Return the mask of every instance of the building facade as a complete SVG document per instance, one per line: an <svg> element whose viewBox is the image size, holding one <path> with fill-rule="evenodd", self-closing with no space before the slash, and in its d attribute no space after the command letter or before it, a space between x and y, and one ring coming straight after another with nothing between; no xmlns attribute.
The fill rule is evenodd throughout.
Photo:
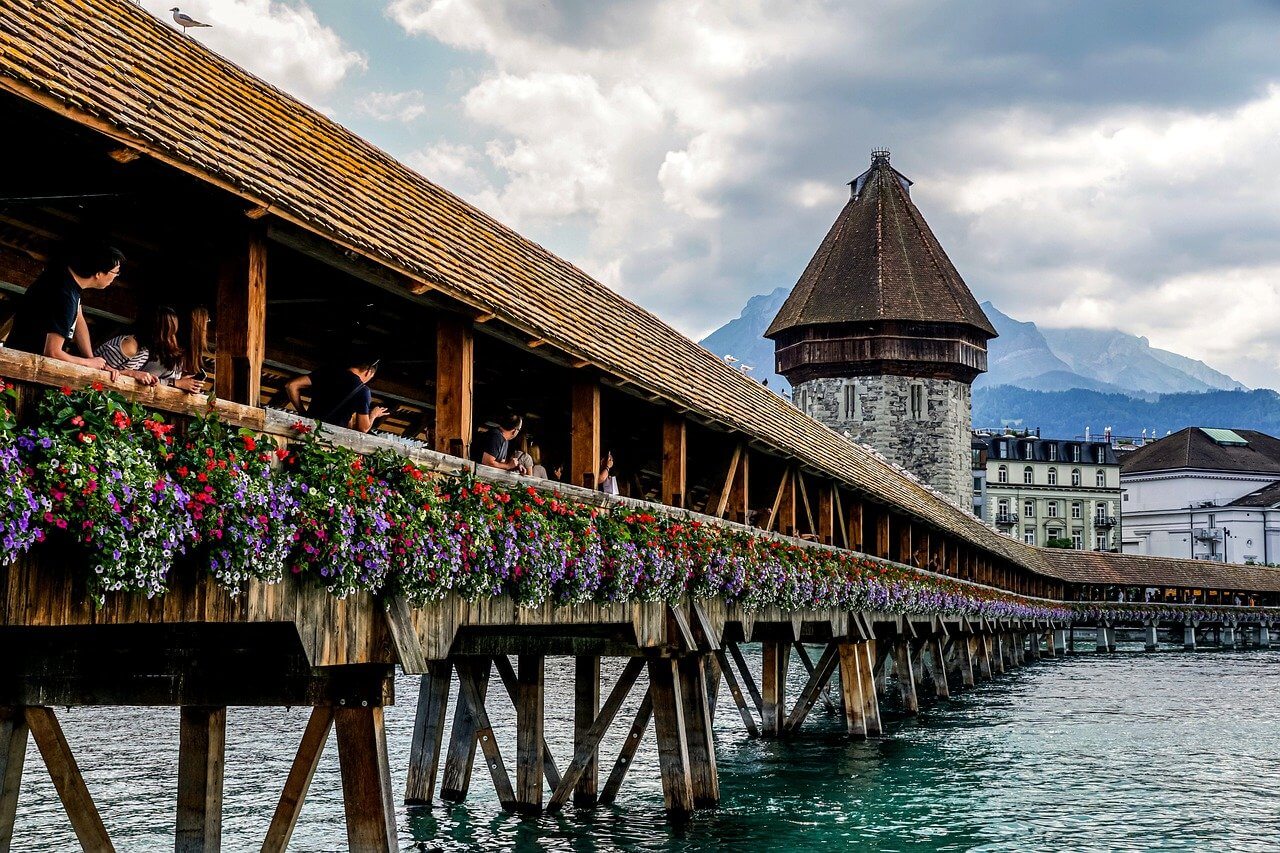
<svg viewBox="0 0 1280 853"><path fill-rule="evenodd" d="M890 165L888 151L876 151L869 169L850 183L852 196L765 334L775 342L776 370L791 382L796 406L856 442L867 445L965 509L971 508L971 382L986 369L987 342L997 334L910 198L911 181Z"/></svg>
<svg viewBox="0 0 1280 853"><path fill-rule="evenodd" d="M1123 458L1121 467L1124 496L1122 513L1124 521L1123 549L1127 553L1239 563L1280 563L1280 440L1257 431L1191 427L1137 449Z"/></svg>
<svg viewBox="0 0 1280 853"><path fill-rule="evenodd" d="M974 432L973 442L982 448L985 467L985 495L981 517L1009 536L1033 545L1066 544L1077 550L1118 551L1121 543L1120 524L1121 489L1119 464L1109 442L1049 439L1030 433L998 433Z"/></svg>

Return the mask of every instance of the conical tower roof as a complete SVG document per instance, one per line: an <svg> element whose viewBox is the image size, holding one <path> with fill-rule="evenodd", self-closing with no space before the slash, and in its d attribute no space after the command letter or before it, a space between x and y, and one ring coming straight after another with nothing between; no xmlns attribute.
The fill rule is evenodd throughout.
<svg viewBox="0 0 1280 853"><path fill-rule="evenodd" d="M998 335L909 196L911 181L890 165L888 151L876 151L870 168L851 183L852 195L764 336L772 338L786 330L803 326L889 321L969 325L990 338Z"/></svg>

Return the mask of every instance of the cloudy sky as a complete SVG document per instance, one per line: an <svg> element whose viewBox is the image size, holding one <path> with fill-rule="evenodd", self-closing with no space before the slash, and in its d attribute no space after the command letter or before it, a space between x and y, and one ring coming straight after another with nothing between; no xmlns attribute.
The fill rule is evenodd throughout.
<svg viewBox="0 0 1280 853"><path fill-rule="evenodd" d="M1280 4L1273 2L1093 2L901 0L883 3L750 0L188 0L183 10L216 26L195 34L201 41L313 105L697 338L736 315L748 296L793 284L847 197L845 183L865 168L872 147L890 147L895 165L915 181L913 196L973 291L1013 316L1048 326L1113 327L1148 336L1153 344L1202 359L1252 386L1280 386ZM164 21L172 0L143 0Z"/></svg>

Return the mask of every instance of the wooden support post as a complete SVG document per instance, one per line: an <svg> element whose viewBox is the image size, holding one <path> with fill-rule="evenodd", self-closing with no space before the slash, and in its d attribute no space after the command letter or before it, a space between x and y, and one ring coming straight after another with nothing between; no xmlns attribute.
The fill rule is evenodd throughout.
<svg viewBox="0 0 1280 853"><path fill-rule="evenodd" d="M935 690L936 698L950 698L950 693L946 670L946 660L943 648L943 639L939 636L934 636L929 642L930 653L933 659L931 667Z"/></svg>
<svg viewBox="0 0 1280 853"><path fill-rule="evenodd" d="M596 655L580 655L575 658L575 700L574 737L575 753L580 749L599 712L600 694L600 657ZM584 764L582 774L574 790L574 804L580 806L590 806L596 804L598 797L598 749L593 749Z"/></svg>
<svg viewBox="0 0 1280 853"><path fill-rule="evenodd" d="M877 658L877 640L873 639L860 644L861 652L858 664L862 687L861 691L864 705L864 717L867 737L883 735L883 729L878 700L875 675L875 662Z"/></svg>
<svg viewBox="0 0 1280 853"><path fill-rule="evenodd" d="M20 708L4 707L0 709L0 853L9 853L13 837L17 806L28 738L28 727Z"/></svg>
<svg viewBox="0 0 1280 853"><path fill-rule="evenodd" d="M985 680L992 680L995 674L994 669L992 653L992 639L990 635L985 633L977 636L977 646L979 653L979 674Z"/></svg>
<svg viewBox="0 0 1280 853"><path fill-rule="evenodd" d="M398 851L395 813L387 754L383 710L380 706L367 707L340 707L336 709L334 718L347 826L348 847L354 851Z"/></svg>
<svg viewBox="0 0 1280 853"><path fill-rule="evenodd" d="M599 803L606 806L615 802L618 792L633 761L653 713L653 699L651 690L647 690L624 742L622 749L600 794Z"/></svg>
<svg viewBox="0 0 1280 853"><path fill-rule="evenodd" d="M662 503L668 506L683 507L687 505L687 431L685 418L675 415L668 415L663 422L662 457Z"/></svg>
<svg viewBox="0 0 1280 853"><path fill-rule="evenodd" d="M876 524L873 555L885 559L889 559L891 555L891 516L888 510L882 509L877 511L875 520Z"/></svg>
<svg viewBox="0 0 1280 853"><path fill-rule="evenodd" d="M691 773L686 735L686 723L682 699L682 692L679 688L678 663L673 659L655 659L649 661L650 692L653 702L653 712L665 806L669 813L688 814L694 810Z"/></svg>
<svg viewBox="0 0 1280 853"><path fill-rule="evenodd" d="M833 641L828 644L816 665L811 669L809 678L796 703L783 726L783 733L791 734L798 730L817 701L820 696L824 696L826 685L839 664L839 642Z"/></svg>
<svg viewBox="0 0 1280 853"><path fill-rule="evenodd" d="M1027 643L1026 647L1027 651L1027 659L1032 660L1038 660L1040 657L1040 647L1041 637L1039 633L1033 630L1026 635Z"/></svg>
<svg viewBox="0 0 1280 853"><path fill-rule="evenodd" d="M601 391L598 382L591 380L579 380L573 384L571 398L571 448L570 452L571 482L575 485L586 485L594 489L601 458Z"/></svg>
<svg viewBox="0 0 1280 853"><path fill-rule="evenodd" d="M834 505L834 486L830 481L824 480L819 484L816 510L817 514L816 521L817 525L816 534L820 542L830 545L834 544L834 530L835 526Z"/></svg>
<svg viewBox="0 0 1280 853"><path fill-rule="evenodd" d="M750 737L759 737L759 731L751 710L746 701L744 694L733 667L723 648L715 652L719 670L729 688L731 696L738 711L745 727Z"/></svg>
<svg viewBox="0 0 1280 853"><path fill-rule="evenodd" d="M791 648L790 642L771 641L762 642L762 654L763 662L761 684L762 707L761 712L762 723L761 728L763 738L773 738L781 735L786 717L786 680Z"/></svg>
<svg viewBox="0 0 1280 853"><path fill-rule="evenodd" d="M645 665L643 659L633 658L628 661L603 707L593 717L590 723L580 736L575 733L575 750L574 755L560 782L555 788L547 807L548 812L559 810L567 800L570 792L579 788L582 778L588 767L595 764L600 741L612 722ZM635 751L629 741L624 747L624 754L631 748L628 760L621 763L621 773L625 774L630 757ZM638 741L640 736L633 727L633 739ZM644 712L646 723L648 712ZM598 679L596 691L598 697Z"/></svg>
<svg viewBox="0 0 1280 853"><path fill-rule="evenodd" d="M474 328L468 319L443 314L437 321L437 343L435 405L434 449L446 454L460 451L464 458L468 458L474 434L473 406L474 394Z"/></svg>
<svg viewBox="0 0 1280 853"><path fill-rule="evenodd" d="M262 853L286 853L303 804L316 770L334 720L333 709L329 706L317 706L313 710L291 767L262 847Z"/></svg>
<svg viewBox="0 0 1280 853"><path fill-rule="evenodd" d="M975 687L975 677L973 661L973 650L974 638L965 634L956 638L954 642L955 652L957 656L960 682L963 687Z"/></svg>
<svg viewBox="0 0 1280 853"><path fill-rule="evenodd" d="M97 809L94 804L53 710L46 707L26 707L23 712L26 724L44 762L73 828L82 850L94 853L107 853L114 850Z"/></svg>
<svg viewBox="0 0 1280 853"><path fill-rule="evenodd" d="M478 716L461 689L455 705L450 742L447 750L441 782L440 797L444 801L460 802L466 799L469 788L477 742ZM479 663L457 661L457 667L460 684L464 667L468 669L476 684L476 690L482 703L486 695L490 672L491 662L487 659Z"/></svg>
<svg viewBox="0 0 1280 853"><path fill-rule="evenodd" d="M912 553L912 564L920 568L930 569L931 535L928 530L917 528L914 532L914 549Z"/></svg>
<svg viewBox="0 0 1280 853"><path fill-rule="evenodd" d="M683 657L678 662L678 670L693 802L694 808L713 808L719 805L720 797L714 740L706 679L706 666L709 656L700 654Z"/></svg>
<svg viewBox="0 0 1280 853"><path fill-rule="evenodd" d="M947 566L946 573L953 577L961 577L960 545L953 541L947 544L946 549Z"/></svg>
<svg viewBox="0 0 1280 853"><path fill-rule="evenodd" d="M794 469L788 468L784 473L781 480L770 519L770 529L786 535L795 535L797 522L796 473Z"/></svg>
<svg viewBox="0 0 1280 853"><path fill-rule="evenodd" d="M518 655L518 670L516 704L516 769L515 806L518 811L536 813L541 811L543 791L544 677L544 655Z"/></svg>
<svg viewBox="0 0 1280 853"><path fill-rule="evenodd" d="M849 503L847 527L848 533L848 548L855 551L865 552L864 539L864 516L865 506L863 501L859 499L851 499Z"/></svg>
<svg viewBox="0 0 1280 853"><path fill-rule="evenodd" d="M796 653L807 673L811 676L815 673L816 667L803 643L797 641L792 644L792 647ZM822 700L825 711L834 714L835 710L834 705L824 689L818 698Z"/></svg>
<svg viewBox="0 0 1280 853"><path fill-rule="evenodd" d="M900 519L898 542L898 546L897 561L906 564L912 564L913 556L913 535L912 524L906 517Z"/></svg>
<svg viewBox="0 0 1280 853"><path fill-rule="evenodd" d="M456 665L460 689L459 707L465 702L469 715L474 721L474 739L480 746L501 806L508 810L516 810L515 792L498 747L493 729L487 714L483 687L487 679L490 663L488 658L481 663L459 660Z"/></svg>
<svg viewBox="0 0 1280 853"><path fill-rule="evenodd" d="M1003 635L999 633L990 636L993 669L996 674L1004 674L1006 670L1006 658Z"/></svg>
<svg viewBox="0 0 1280 853"><path fill-rule="evenodd" d="M843 710L848 734L853 736L866 737L867 733L864 701L862 694L863 680L860 673L861 657L860 643L841 641L838 646Z"/></svg>
<svg viewBox="0 0 1280 853"><path fill-rule="evenodd" d="M1146 622L1144 627L1146 635L1144 647L1144 651L1156 651L1158 646L1157 621L1153 619ZM1050 648L1052 651L1052 643L1050 643Z"/></svg>
<svg viewBox="0 0 1280 853"><path fill-rule="evenodd" d="M262 365L265 351L267 244L262 235L255 229L239 238L239 244L229 253L219 272L217 294L217 306L215 372L215 392L218 398L254 406L260 405Z"/></svg>
<svg viewBox="0 0 1280 853"><path fill-rule="evenodd" d="M894 666L902 698L904 713L911 715L919 714L919 707L912 661L911 643L906 636L900 635L894 640Z"/></svg>
<svg viewBox="0 0 1280 853"><path fill-rule="evenodd" d="M447 661L433 661L428 664L428 672L421 677L404 802L410 805L431 803L434 796L453 665Z"/></svg>
<svg viewBox="0 0 1280 853"><path fill-rule="evenodd" d="M509 698L514 708L519 704L518 696L519 692L516 672L507 655L497 655L492 658L495 669L497 669ZM542 744L542 749L544 776L548 785L554 790L560 785L560 775L553 755L544 738Z"/></svg>
<svg viewBox="0 0 1280 853"><path fill-rule="evenodd" d="M763 702L761 693L757 686L745 659L737 643L726 643L725 645L733 659L743 683L752 699L757 713L763 716Z"/></svg>
<svg viewBox="0 0 1280 853"><path fill-rule="evenodd" d="M180 733L175 850L179 853L210 853L220 850L226 719L226 707L184 707L180 711Z"/></svg>
<svg viewBox="0 0 1280 853"><path fill-rule="evenodd" d="M739 444L735 451L719 506L718 516L747 525L751 522L750 514L749 469L750 454L745 445Z"/></svg>

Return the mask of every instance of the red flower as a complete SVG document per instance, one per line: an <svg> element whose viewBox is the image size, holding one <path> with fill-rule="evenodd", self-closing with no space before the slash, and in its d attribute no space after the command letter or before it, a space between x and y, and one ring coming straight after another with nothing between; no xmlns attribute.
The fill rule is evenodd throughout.
<svg viewBox="0 0 1280 853"><path fill-rule="evenodd" d="M256 448L256 441L253 436L242 436L244 447L247 452L253 452Z"/></svg>
<svg viewBox="0 0 1280 853"><path fill-rule="evenodd" d="M275 452L276 457L280 460L284 460L289 454L288 448L277 448Z"/></svg>
<svg viewBox="0 0 1280 853"><path fill-rule="evenodd" d="M82 427L86 424L82 416L76 415L70 421L73 426Z"/></svg>
<svg viewBox="0 0 1280 853"><path fill-rule="evenodd" d="M70 386L63 385L60 390L63 395L70 395L73 393Z"/></svg>
<svg viewBox="0 0 1280 853"><path fill-rule="evenodd" d="M100 381L94 381L91 386L94 391L100 391L104 390L104 384Z"/></svg>
<svg viewBox="0 0 1280 853"><path fill-rule="evenodd" d="M176 472L180 478L186 478L190 473L189 469L185 466L179 466L176 471Z"/></svg>
<svg viewBox="0 0 1280 853"><path fill-rule="evenodd" d="M306 434L312 432L312 427L299 420L292 425L292 429L299 434Z"/></svg>

